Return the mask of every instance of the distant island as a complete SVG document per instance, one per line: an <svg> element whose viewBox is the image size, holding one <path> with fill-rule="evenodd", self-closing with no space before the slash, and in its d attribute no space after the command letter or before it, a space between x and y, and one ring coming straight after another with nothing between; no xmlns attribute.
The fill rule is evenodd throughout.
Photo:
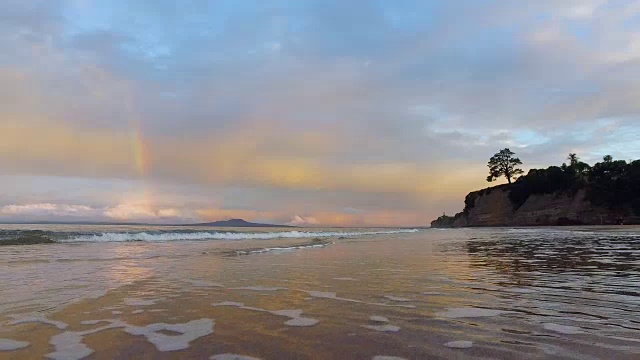
<svg viewBox="0 0 640 360"><path fill-rule="evenodd" d="M229 219L231 220L218 221L205 223L193 224L188 224L183 226L190 226L223 227L284 227L289 228L294 226L268 224L256 223L248 222L242 219Z"/></svg>
<svg viewBox="0 0 640 360"><path fill-rule="evenodd" d="M242 219L229 219L231 220L218 221L205 223L171 224L146 223L136 222L101 222L89 221L67 222L43 221L38 221L4 222L0 222L0 224L19 224L42 225L78 225L101 226L105 225L114 226L181 226L188 227L186 226L199 227L261 227L265 228L269 227L286 228L293 228L296 226L285 225L254 223L246 221Z"/></svg>
<svg viewBox="0 0 640 360"><path fill-rule="evenodd" d="M574 154L569 154L568 163L543 169L532 169L525 175L517 177L523 171L517 167L523 163L508 149L503 149L491 158L488 165L490 174L486 180L490 182L500 177L506 177L509 183L471 192L466 196L464 210L453 216L443 215L430 223L432 228L470 227L487 226L527 226L640 224L640 160L631 161L615 160L609 155L603 157L602 161L592 166L583 162Z"/></svg>

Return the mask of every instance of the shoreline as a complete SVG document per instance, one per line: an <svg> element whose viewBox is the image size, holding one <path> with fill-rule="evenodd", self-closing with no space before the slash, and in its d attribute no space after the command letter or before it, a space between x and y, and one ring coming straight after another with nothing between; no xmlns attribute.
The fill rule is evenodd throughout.
<svg viewBox="0 0 640 360"><path fill-rule="evenodd" d="M640 352L635 350L637 333L632 326L637 320L635 293L640 294L637 284L622 281L640 270L627 251L637 244L636 237L620 235L618 231L579 234L570 231L556 232L530 227L518 234L503 228L487 228L482 231L426 231L346 239L324 247L253 253L245 256L223 256L221 246L233 251L240 247L251 250L250 241L232 242L98 243L81 246L48 247L46 252L0 250L0 264L8 267L6 287L15 289L0 301L0 338L15 349L4 353L11 358L55 358L78 359L84 356L119 358L145 357L208 358L224 354L236 354L265 360L281 358L326 359L344 358L373 359L377 356L395 356L403 359L488 357L499 359L539 357L547 349L555 349L555 357L582 358L586 354L600 358L635 359ZM566 258L561 250L568 247L584 249L579 257ZM269 246L279 247L296 239L269 240ZM581 313L565 313L575 308L583 309ZM593 322L594 316L606 323ZM543 315L534 310L544 308Z"/></svg>

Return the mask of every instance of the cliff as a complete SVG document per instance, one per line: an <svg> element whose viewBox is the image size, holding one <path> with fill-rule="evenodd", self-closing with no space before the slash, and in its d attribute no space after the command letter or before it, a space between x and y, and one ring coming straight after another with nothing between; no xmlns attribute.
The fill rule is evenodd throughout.
<svg viewBox="0 0 640 360"><path fill-rule="evenodd" d="M614 210L610 208L596 206L586 199L586 190L556 192L551 194L530 194L520 206L515 205L509 195L512 189L511 185L502 185L469 193L465 200L466 207L464 211L452 217L444 216L432 222L431 227L470 227L493 226L524 226L585 225L640 224L640 216L634 215L632 211L622 208Z"/></svg>

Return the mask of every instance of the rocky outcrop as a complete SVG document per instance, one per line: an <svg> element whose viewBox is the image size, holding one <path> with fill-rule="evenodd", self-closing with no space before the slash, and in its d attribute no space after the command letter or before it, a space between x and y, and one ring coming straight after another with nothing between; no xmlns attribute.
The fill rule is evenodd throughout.
<svg viewBox="0 0 640 360"><path fill-rule="evenodd" d="M583 225L640 224L640 217L631 215L628 211L616 210L593 206L586 198L584 189L574 193L568 192L549 194L538 194L530 195L522 205L516 208L509 197L510 188L507 184L470 193L465 200L466 206L464 211L453 217L440 218L432 223L431 227L463 227L502 226Z"/></svg>

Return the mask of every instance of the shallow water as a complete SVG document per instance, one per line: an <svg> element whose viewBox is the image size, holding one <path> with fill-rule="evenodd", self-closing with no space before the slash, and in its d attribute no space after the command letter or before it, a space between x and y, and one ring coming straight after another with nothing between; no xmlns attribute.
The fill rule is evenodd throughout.
<svg viewBox="0 0 640 360"><path fill-rule="evenodd" d="M142 358L233 358L232 354L264 359L371 359L381 355L408 359L443 358L495 358L638 359L640 352L640 229L631 227L612 228L559 228L423 230L415 233L373 234L329 237L329 241L313 245L308 237L260 240L67 243L0 247L0 358ZM91 231L150 231L154 229L107 229ZM341 232L364 231L334 229Z"/></svg>

